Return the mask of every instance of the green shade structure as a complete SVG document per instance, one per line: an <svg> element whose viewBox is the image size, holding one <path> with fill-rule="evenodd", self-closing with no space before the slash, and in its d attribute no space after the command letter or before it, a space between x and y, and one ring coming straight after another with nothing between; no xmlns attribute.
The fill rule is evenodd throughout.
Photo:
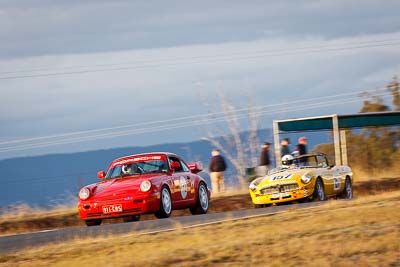
<svg viewBox="0 0 400 267"><path fill-rule="evenodd" d="M400 125L400 112L394 111L392 112L362 113L346 115L339 115L335 114L331 115L323 116L300 118L283 120L273 120L273 129L275 149L275 155L277 159L281 158L279 146L279 134L284 133L296 132L333 130L335 153L335 160L337 165L343 164L347 165L347 158L346 137L345 132L349 129L369 127L391 126ZM277 164L279 164L279 160L277 160Z"/></svg>

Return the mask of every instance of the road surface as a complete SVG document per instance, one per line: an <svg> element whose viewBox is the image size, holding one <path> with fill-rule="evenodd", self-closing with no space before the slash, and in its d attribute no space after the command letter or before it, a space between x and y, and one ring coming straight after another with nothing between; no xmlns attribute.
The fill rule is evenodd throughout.
<svg viewBox="0 0 400 267"><path fill-rule="evenodd" d="M225 212L191 216L176 217L165 219L142 221L125 223L107 224L98 226L86 227L79 227L59 229L23 234L13 235L0 237L0 253L3 254L15 252L28 247L33 247L57 243L61 243L72 239L81 238L81 239L108 236L122 235L135 233L140 235L168 231L172 231L179 228L189 228L196 227L229 221L239 220L264 216L274 215L288 209L303 209L312 207L323 204L323 202L313 202L308 203L278 206L274 206L266 208L243 210Z"/></svg>

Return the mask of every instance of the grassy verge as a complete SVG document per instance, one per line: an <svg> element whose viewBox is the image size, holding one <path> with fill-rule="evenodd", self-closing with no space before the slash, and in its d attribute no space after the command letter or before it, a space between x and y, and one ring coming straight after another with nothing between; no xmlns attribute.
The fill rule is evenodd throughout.
<svg viewBox="0 0 400 267"><path fill-rule="evenodd" d="M203 227L179 230L157 234L140 236L133 233L122 237L79 240L37 248L25 249L23 253L18 253L0 256L0 266L152 266L241 266L245 265L280 266L296 266L300 265L319 266L398 266L400 262L400 213L398 208L400 204L400 191L364 197L348 202L330 201L326 206L303 210L290 210L278 215L226 223Z"/></svg>

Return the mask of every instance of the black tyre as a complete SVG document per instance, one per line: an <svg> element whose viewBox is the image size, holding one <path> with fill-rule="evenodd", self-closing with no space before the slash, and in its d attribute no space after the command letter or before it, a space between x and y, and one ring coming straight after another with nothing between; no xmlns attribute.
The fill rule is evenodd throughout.
<svg viewBox="0 0 400 267"><path fill-rule="evenodd" d="M93 226L100 225L102 223L102 219L93 219L89 220L85 220L86 225L89 226Z"/></svg>
<svg viewBox="0 0 400 267"><path fill-rule="evenodd" d="M208 210L209 206L209 200L208 191L206 186L204 183L200 183L197 192L197 198L196 205L193 207L189 208L192 215L202 214L206 214Z"/></svg>
<svg viewBox="0 0 400 267"><path fill-rule="evenodd" d="M123 220L124 222L128 222L139 221L140 219L140 215L132 215L124 217L123 216Z"/></svg>
<svg viewBox="0 0 400 267"><path fill-rule="evenodd" d="M160 210L155 213L155 216L158 218L169 218L172 212L172 201L170 192L167 186L164 186L161 191L160 202Z"/></svg>
<svg viewBox="0 0 400 267"><path fill-rule="evenodd" d="M319 200L319 201L323 201L327 200L326 193L325 195L324 187L323 183L321 179L317 179L317 180L315 184L314 193L313 198Z"/></svg>
<svg viewBox="0 0 400 267"><path fill-rule="evenodd" d="M350 178L347 177L345 181L345 186L343 192L341 196L342 196L342 198L348 199L352 199L353 197L353 193L352 184Z"/></svg>

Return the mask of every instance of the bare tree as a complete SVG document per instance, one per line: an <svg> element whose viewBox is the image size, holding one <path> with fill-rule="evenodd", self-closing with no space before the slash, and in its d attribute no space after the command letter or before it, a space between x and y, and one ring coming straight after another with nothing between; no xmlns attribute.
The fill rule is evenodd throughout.
<svg viewBox="0 0 400 267"><path fill-rule="evenodd" d="M259 124L257 115L254 112L250 103L248 108L244 110L247 114L247 118L249 127L249 132L248 143L241 140L240 131L242 128L238 118L246 117L238 113L237 110L221 91L219 92L218 97L222 112L221 113L211 112L208 108L209 115L209 119L218 119L217 113L219 117L224 119L227 127L222 127L214 125L208 127L207 136L205 139L209 141L212 146L221 151L232 164L236 170L240 187L244 189L247 185L245 174L246 167L257 165L257 155L258 139L257 135L258 125ZM210 104L206 101L205 106L209 108Z"/></svg>
<svg viewBox="0 0 400 267"><path fill-rule="evenodd" d="M247 112L247 116L249 124L249 141L248 139L250 149L251 161L251 165L253 166L257 166L257 158L258 160L257 148L259 144L259 140L257 135L260 121L259 116L257 116L253 109L253 105L250 96L249 98L249 103Z"/></svg>

